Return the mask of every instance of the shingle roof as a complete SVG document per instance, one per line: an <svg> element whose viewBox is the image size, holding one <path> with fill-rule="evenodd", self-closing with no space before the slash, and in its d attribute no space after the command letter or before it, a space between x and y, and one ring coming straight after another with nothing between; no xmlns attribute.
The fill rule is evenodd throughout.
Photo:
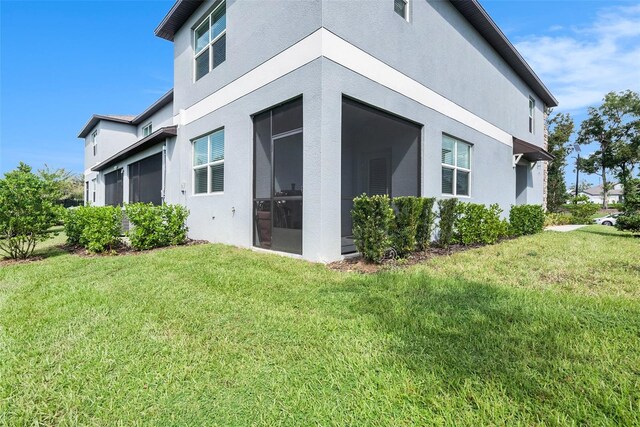
<svg viewBox="0 0 640 427"><path fill-rule="evenodd" d="M595 196L599 196L603 195L603 187L601 184L589 188L583 191L584 193ZM614 188L614 189L609 190L608 195L621 195L623 194L623 190Z"/></svg>
<svg viewBox="0 0 640 427"><path fill-rule="evenodd" d="M94 127L102 120L132 125L136 125L145 120L166 105L173 101L173 89L171 89L159 99L137 116L129 115L106 115L94 114L89 120L78 134L78 138L85 138Z"/></svg>

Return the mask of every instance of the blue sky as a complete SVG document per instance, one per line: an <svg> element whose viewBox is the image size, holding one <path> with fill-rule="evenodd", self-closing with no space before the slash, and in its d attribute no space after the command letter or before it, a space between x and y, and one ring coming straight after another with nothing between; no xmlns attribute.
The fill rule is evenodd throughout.
<svg viewBox="0 0 640 427"><path fill-rule="evenodd" d="M93 113L116 114L137 114L173 86L172 43L153 36L153 30L173 4L173 0L159 1L52 1L0 0L0 173L14 168L21 159L37 169L46 163L52 167L62 167L78 172L83 170L82 142L76 138L78 131ZM558 111L569 111L575 116L577 124L584 118L587 106L596 105L605 93L611 90L633 89L640 92L640 0L614 1L547 1L481 0L482 4L562 103ZM598 182L594 175L589 181Z"/></svg>

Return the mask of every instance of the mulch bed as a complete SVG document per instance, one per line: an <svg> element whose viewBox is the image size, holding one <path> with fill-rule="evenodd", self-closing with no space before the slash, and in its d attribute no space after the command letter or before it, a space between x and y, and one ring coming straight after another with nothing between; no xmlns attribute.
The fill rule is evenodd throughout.
<svg viewBox="0 0 640 427"><path fill-rule="evenodd" d="M483 246L484 245L472 245L468 246L456 245L452 245L448 248L429 247L426 251L415 252L402 259L391 258L383 260L380 264L376 264L365 261L361 256L352 257L344 260L328 264L328 267L334 270L344 272L355 272L365 274L370 274L402 268L418 264L435 257L446 256Z"/></svg>

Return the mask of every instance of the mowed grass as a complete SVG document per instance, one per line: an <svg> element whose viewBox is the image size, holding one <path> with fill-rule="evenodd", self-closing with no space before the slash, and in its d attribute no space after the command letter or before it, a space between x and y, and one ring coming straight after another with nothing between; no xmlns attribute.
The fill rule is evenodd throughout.
<svg viewBox="0 0 640 427"><path fill-rule="evenodd" d="M38 262L0 267L0 424L13 425L506 425L639 425L640 413L640 240L599 225L570 233L545 233L437 259L408 269L369 275L339 273L320 265L218 245L181 247L136 255L84 258L42 248L52 257Z"/></svg>

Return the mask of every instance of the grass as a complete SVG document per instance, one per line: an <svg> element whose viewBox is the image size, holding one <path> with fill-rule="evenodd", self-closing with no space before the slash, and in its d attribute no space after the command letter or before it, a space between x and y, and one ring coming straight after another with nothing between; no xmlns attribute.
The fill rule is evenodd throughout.
<svg viewBox="0 0 640 427"><path fill-rule="evenodd" d="M434 260L409 269L372 275L344 274L305 262L218 245L190 246L135 255L84 258L42 248L51 257L40 262L0 266L0 424L11 425L458 425L640 425L640 240L599 225L566 234L548 232Z"/></svg>

